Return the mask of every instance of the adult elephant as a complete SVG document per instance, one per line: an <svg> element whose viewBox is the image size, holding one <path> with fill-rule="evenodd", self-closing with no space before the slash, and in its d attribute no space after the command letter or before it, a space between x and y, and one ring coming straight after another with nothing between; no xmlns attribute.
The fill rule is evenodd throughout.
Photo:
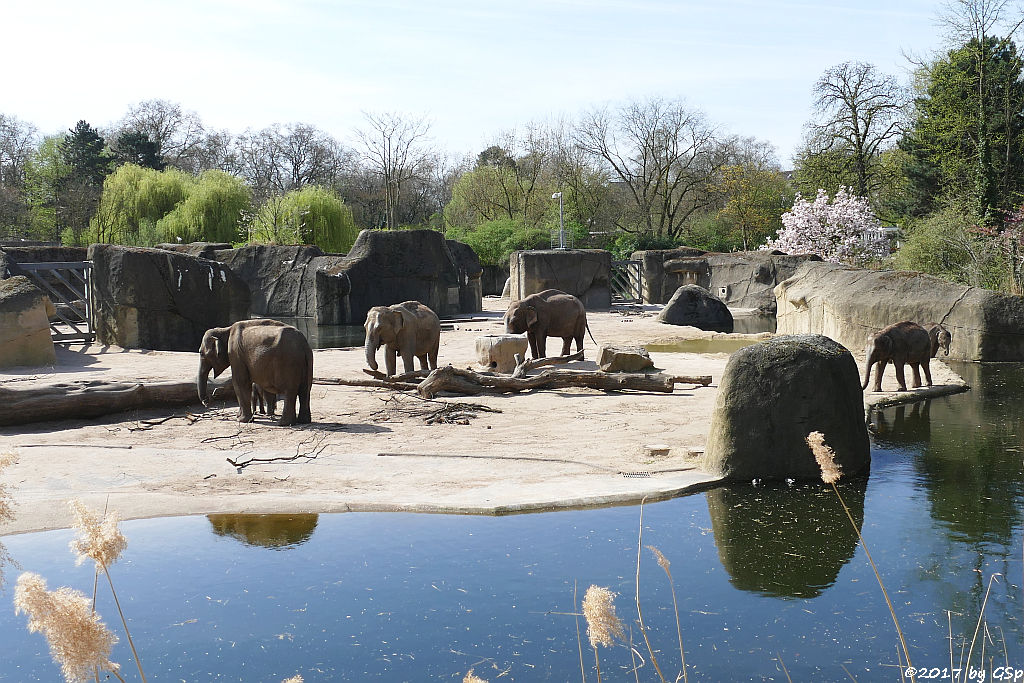
<svg viewBox="0 0 1024 683"><path fill-rule="evenodd" d="M249 422L253 419L252 398L254 383L267 398L284 396L284 407L278 424L282 426L311 422L310 397L313 375L313 356L311 348L304 335L294 327L271 319L251 319L237 322L228 327L212 328L205 333L199 350L200 360L197 382L199 397L206 405L208 376L212 368L215 378L230 366L234 391L239 403L239 422Z"/></svg>
<svg viewBox="0 0 1024 683"><path fill-rule="evenodd" d="M417 301L408 301L390 306L377 306L369 309L364 325L366 362L372 370L377 370L376 353L380 346L385 346L385 366L389 377L396 374L397 355L401 355L406 373L414 370L414 357L419 359L421 369L436 369L439 346L440 324L438 316L427 306Z"/></svg>
<svg viewBox="0 0 1024 683"><path fill-rule="evenodd" d="M582 353L584 332L589 332L584 305L577 297L556 289L549 289L525 297L511 304L503 316L507 333L518 334L526 332L533 358L543 358L546 354L546 337L561 337L563 341L562 356L569 355L572 341L575 340L577 351Z"/></svg>
<svg viewBox="0 0 1024 683"><path fill-rule="evenodd" d="M923 368L929 386L933 385L929 365L931 354L931 340L927 331L915 322L903 321L888 326L877 333L870 335L867 340L865 374L862 389L867 387L869 380L872 366L878 365L873 390L880 393L882 379L886 365L889 361L893 362L899 387L902 392L907 390L904 374L904 364L910 364L912 368L915 388L921 386L920 369Z"/></svg>

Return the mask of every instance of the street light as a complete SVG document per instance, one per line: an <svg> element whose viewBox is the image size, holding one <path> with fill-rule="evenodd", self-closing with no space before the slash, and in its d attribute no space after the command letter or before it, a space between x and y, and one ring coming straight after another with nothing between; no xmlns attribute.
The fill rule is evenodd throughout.
<svg viewBox="0 0 1024 683"><path fill-rule="evenodd" d="M565 238L562 192L557 192L552 194L552 199L558 198L559 202L559 249L566 249Z"/></svg>

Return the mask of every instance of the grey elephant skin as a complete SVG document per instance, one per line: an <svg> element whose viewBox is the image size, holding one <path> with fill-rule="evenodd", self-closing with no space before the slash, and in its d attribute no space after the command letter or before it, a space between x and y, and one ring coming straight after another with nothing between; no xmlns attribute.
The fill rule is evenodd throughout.
<svg viewBox="0 0 1024 683"><path fill-rule="evenodd" d="M385 366L389 377L396 374L397 355L401 355L406 373L414 370L414 357L419 359L421 369L436 369L439 346L440 324L438 316L427 306L417 301L408 301L390 306L375 306L368 311L364 325L366 362L372 370L377 370L376 352L381 346L385 346Z"/></svg>
<svg viewBox="0 0 1024 683"><path fill-rule="evenodd" d="M867 387L870 377L872 366L878 366L873 387L873 392L880 392L882 379L886 365L889 361L893 362L900 391L907 391L904 373L904 365L908 364L912 367L915 388L921 386L920 369L924 370L928 386L932 385L929 364L931 356L931 340L928 332L918 324L910 321L902 321L888 326L868 337L865 353L866 357L865 372L862 389Z"/></svg>
<svg viewBox="0 0 1024 683"><path fill-rule="evenodd" d="M949 351L952 340L952 335L945 327L938 323L925 323L922 326L929 335L931 345L930 352L930 357L936 357L940 348L943 350L945 356L949 356Z"/></svg>
<svg viewBox="0 0 1024 683"><path fill-rule="evenodd" d="M279 426L311 422L310 394L313 377L313 356L311 348L304 335L294 327L271 319L251 319L237 322L228 327L213 328L206 331L200 346L200 363L197 380L197 387L200 399L206 404L208 376L212 368L215 378L230 366L235 394L239 402L239 422L250 422L253 417L252 405L253 387L255 383L267 399L284 396L284 405Z"/></svg>
<svg viewBox="0 0 1024 683"><path fill-rule="evenodd" d="M533 359L546 357L546 337L562 337L563 343L561 355L569 355L572 341L575 340L577 351L582 352L584 333L588 329L585 307L579 298L556 289L549 289L525 297L512 303L504 314L506 333L517 334L527 333Z"/></svg>

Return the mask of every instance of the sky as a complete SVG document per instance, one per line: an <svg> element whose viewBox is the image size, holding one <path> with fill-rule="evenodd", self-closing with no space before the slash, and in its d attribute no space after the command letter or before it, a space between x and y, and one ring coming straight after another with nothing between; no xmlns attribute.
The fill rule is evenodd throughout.
<svg viewBox="0 0 1024 683"><path fill-rule="evenodd" d="M651 97L683 100L722 132L771 142L786 169L812 111L812 86L828 68L849 60L869 61L880 71L908 82L911 65L906 56L928 57L943 45L936 21L942 0L830 0L805 2L762 0L270 0L20 0L5 7L0 52L0 112L33 123L44 135L68 129L81 118L101 129L121 119L133 105L148 99L166 99L198 114L206 126L235 134L276 124L309 123L354 148L357 128L366 127L365 114L387 112L430 121L433 144L457 157L475 155L511 128L575 117L588 110Z"/></svg>

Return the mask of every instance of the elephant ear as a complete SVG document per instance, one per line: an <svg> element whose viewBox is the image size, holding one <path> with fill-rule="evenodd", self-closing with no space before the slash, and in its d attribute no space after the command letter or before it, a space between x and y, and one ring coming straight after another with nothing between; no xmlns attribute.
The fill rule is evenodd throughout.
<svg viewBox="0 0 1024 683"><path fill-rule="evenodd" d="M396 332L402 329L404 322L404 318L403 314L399 311L392 311L392 315L393 325Z"/></svg>
<svg viewBox="0 0 1024 683"><path fill-rule="evenodd" d="M531 327L535 325L538 319L537 313L534 307L526 307L526 315L527 327Z"/></svg>

